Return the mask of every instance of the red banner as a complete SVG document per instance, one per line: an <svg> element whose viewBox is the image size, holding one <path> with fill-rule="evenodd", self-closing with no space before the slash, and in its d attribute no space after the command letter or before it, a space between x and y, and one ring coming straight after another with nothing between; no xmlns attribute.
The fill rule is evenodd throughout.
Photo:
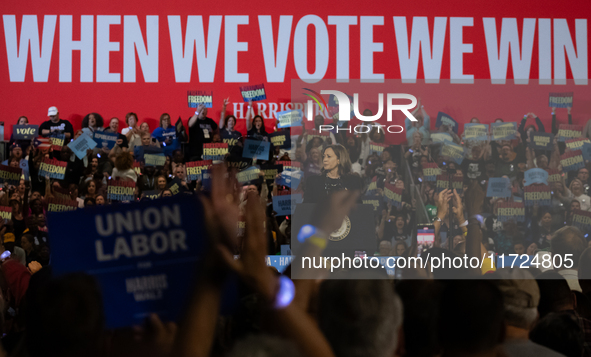
<svg viewBox="0 0 591 357"><path fill-rule="evenodd" d="M571 1L561 6L549 1L497 1L486 3L469 1L443 2L342 1L337 3L302 0L296 4L277 6L277 2L265 0L244 6L242 1L193 3L185 0L170 3L131 0L114 4L108 0L47 2L35 0L31 2L5 1L0 4L2 31L0 50L0 82L7 139L19 116L24 115L35 125L47 119L47 108L57 106L61 118L70 120L76 130L87 113L96 112L103 116L106 126L111 117L119 117L121 130L126 112L137 112L141 123L147 121L153 131L161 114L167 112L173 118L182 117L185 124L195 110L188 107L186 93L190 90L213 91L213 107L207 115L218 122L223 98L231 97L227 112L238 117L237 129L245 133L246 104L241 96L240 87L263 83L267 99L254 103L255 111L260 111L269 130L275 126L276 112L302 108L300 103L291 103L290 80L297 79L313 82L323 79L362 79L379 82L388 79L403 79L405 91L421 99L432 117L442 110L462 124L477 116L484 124L499 118L516 122L527 112L535 111L546 124L550 121L549 92L574 92L572 115L576 123L585 123L591 110L589 83L588 17L591 12L591 2L584 0ZM386 135L389 142L406 141L404 133ZM454 100L440 94L448 88L453 88ZM377 109L368 99L364 108Z"/></svg>

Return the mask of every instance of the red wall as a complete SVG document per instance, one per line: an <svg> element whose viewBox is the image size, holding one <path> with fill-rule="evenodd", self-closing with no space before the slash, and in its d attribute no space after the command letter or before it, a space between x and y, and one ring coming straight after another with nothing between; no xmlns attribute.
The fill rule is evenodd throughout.
<svg viewBox="0 0 591 357"><path fill-rule="evenodd" d="M440 109L463 123L475 115L487 124L498 117L519 120L526 112L535 112L545 121L549 121L548 92L575 92L573 112L575 121L583 123L591 117L591 92L588 84L542 85L538 83L540 19L566 19L573 43L577 40L575 35L576 19L590 18L591 4L585 0L560 3L548 1L493 1L489 2L457 1L436 2L426 1L399 2L387 1L362 2L358 1L321 2L304 0L293 2L258 1L246 6L244 2L144 1L110 1L98 0L90 2L3 1L0 5L2 19L0 53L0 90L3 106L2 110L8 136L19 115L27 115L31 122L37 124L47 119L47 107L54 105L58 107L62 118L72 121L75 128L79 128L84 114L97 111L107 120L114 116L123 119L127 111L134 111L154 129L161 113L169 112L174 121L180 115L185 122L194 111L186 106L186 90L213 90L214 104L209 116L218 121L222 98L230 97L231 102L242 102L238 88L243 85L265 83L268 103L291 102L291 79L299 79L294 63L295 58L302 55L302 47L294 48L295 27L303 16L313 14L319 16L326 26L328 37L328 66L323 79L335 79L337 68L337 26L328 24L328 16L354 16L358 24L349 26L349 78L360 78L360 46L370 41L367 36L360 40L361 16L383 16L383 25L373 27L373 42L383 42L383 52L375 52L373 56L373 72L383 74L386 79L401 78L393 16L406 16L408 37L412 28L413 16L427 16L432 40L435 17L447 17L440 78L450 78L451 51L450 17L473 17L473 25L463 28L463 43L472 44L472 53L463 54L463 74L474 74L475 84L421 84L424 74L422 60L418 63L418 83L401 85L391 91L409 93L422 98L433 120ZM524 17L536 19L528 85L492 84L483 21L485 17L495 17L499 34L502 18L516 18L521 41ZM203 15L206 39L211 15L223 15L213 83L199 83L197 60L193 59L190 83L176 83L170 35L168 15L180 15L183 37L188 15ZM7 37L10 33L10 15L15 15L19 51L23 15L37 15L41 38L45 15L57 15L47 80L34 81L30 50L23 83L11 80L8 59ZM135 83L124 82L124 15L137 15L144 39L146 35L146 15L158 15L158 81L146 84L137 55ZM62 23L60 15L73 15L73 40L80 40L81 15L93 15L93 60L91 83L80 83L81 60L78 50L72 53L71 82L60 82L60 27ZM284 82L268 83L258 15L270 15L272 20L274 45L276 51L280 15L294 16L291 26ZM121 73L119 83L98 83L97 67L106 65L99 55L97 36L99 15L120 15L121 25L110 25L110 41L119 43L119 50L108 54L110 73ZM238 72L249 74L248 83L225 80L225 69L231 67L225 60L225 44L230 41L226 28L230 15L248 15L248 25L238 25L237 39L241 42L248 42L248 51L238 52ZM316 31L308 27L308 71L315 71L314 54L325 49L323 42L315 48ZM591 24L586 23L583 46L576 42L577 56L583 56L582 49L586 47L586 62L583 67L589 68L588 28ZM404 134L389 135L389 142L396 143L404 140ZM574 75L566 58L566 77L572 79ZM513 78L510 58L507 72L508 84ZM266 126L272 127L275 120L266 120ZM554 64L555 57L552 49L549 60ZM559 113L559 117L566 119L566 111ZM244 121L239 121L239 129L244 129ZM397 124L401 124L402 117L398 116Z"/></svg>

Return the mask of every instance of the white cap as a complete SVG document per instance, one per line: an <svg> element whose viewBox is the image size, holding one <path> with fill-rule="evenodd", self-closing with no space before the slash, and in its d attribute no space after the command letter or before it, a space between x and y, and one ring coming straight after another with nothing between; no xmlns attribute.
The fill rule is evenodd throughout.
<svg viewBox="0 0 591 357"><path fill-rule="evenodd" d="M48 116L58 115L58 111L57 107L53 106L48 109Z"/></svg>

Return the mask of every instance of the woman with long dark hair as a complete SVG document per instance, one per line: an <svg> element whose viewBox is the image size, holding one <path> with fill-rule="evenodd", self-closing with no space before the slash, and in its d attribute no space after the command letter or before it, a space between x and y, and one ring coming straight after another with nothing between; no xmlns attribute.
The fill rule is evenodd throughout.
<svg viewBox="0 0 591 357"><path fill-rule="evenodd" d="M334 144L326 147L322 152L322 165L321 174L307 178L304 194L304 200L308 203L315 203L333 192L345 190L361 190L363 186L362 180L358 175L351 173L351 169L352 165L347 150L341 144Z"/></svg>
<svg viewBox="0 0 591 357"><path fill-rule="evenodd" d="M252 120L250 127L247 133L247 137L251 139L262 141L268 141L268 134L265 128L263 119L260 115L256 115Z"/></svg>
<svg viewBox="0 0 591 357"><path fill-rule="evenodd" d="M15 142L19 145L18 146L22 148L23 152L26 153L27 149L30 145L31 144L31 140L15 140L13 136L13 134L11 134L8 147L12 147L12 146ZM16 125L30 125L29 122L28 118L25 116L21 116L17 121ZM25 156L27 155L22 155Z"/></svg>
<svg viewBox="0 0 591 357"><path fill-rule="evenodd" d="M227 104L229 103L229 98L223 99L223 106L219 124L220 134L221 138L224 143L228 143L229 147L232 146L236 146L242 138L242 134L235 129L237 121L236 116L232 115L225 116Z"/></svg>
<svg viewBox="0 0 591 357"><path fill-rule="evenodd" d="M264 125L263 118L259 115L254 116L251 121L250 119L252 114L254 114L254 111L252 102L249 102L247 112L246 118L247 134L247 138L262 141L268 141L266 129Z"/></svg>

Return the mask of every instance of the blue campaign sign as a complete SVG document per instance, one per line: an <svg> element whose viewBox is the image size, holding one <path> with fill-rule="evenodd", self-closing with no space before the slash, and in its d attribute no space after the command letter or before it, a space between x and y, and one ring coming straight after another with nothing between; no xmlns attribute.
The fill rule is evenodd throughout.
<svg viewBox="0 0 591 357"><path fill-rule="evenodd" d="M528 186L532 184L538 184L542 183L548 185L548 173L546 170L538 168L528 169L524 174L525 184L525 186Z"/></svg>
<svg viewBox="0 0 591 357"><path fill-rule="evenodd" d="M237 173L236 175L236 179L241 185L252 184L258 182L260 175L260 171L261 170L256 167L252 166Z"/></svg>
<svg viewBox="0 0 591 357"><path fill-rule="evenodd" d="M492 135L491 138L493 141L504 140L512 140L517 138L517 124L513 122L506 123L501 121L500 123L492 123L491 126Z"/></svg>
<svg viewBox="0 0 591 357"><path fill-rule="evenodd" d="M76 140L72 141L67 145L80 160L87 156L87 150L92 149L97 146L97 143L92 139L85 133L81 134Z"/></svg>
<svg viewBox="0 0 591 357"><path fill-rule="evenodd" d="M267 266L271 266L275 268L281 273L290 265L293 258L291 255L268 255L265 260L267 265Z"/></svg>
<svg viewBox="0 0 591 357"><path fill-rule="evenodd" d="M273 196L273 210L279 215L291 215L296 204L302 203L302 194L293 194L290 195Z"/></svg>
<svg viewBox="0 0 591 357"><path fill-rule="evenodd" d="M283 128L297 126L302 126L303 114L302 110L295 109L293 110L288 110L276 113L278 122L277 127L279 128Z"/></svg>
<svg viewBox="0 0 591 357"><path fill-rule="evenodd" d="M48 220L49 236L52 241L52 263L54 274L59 275L75 272L85 272L95 277L101 287L107 328L116 328L141 324L148 314L156 313L164 320L177 321L181 316L181 311L192 289L196 263L205 252L207 239L204 224L203 209L198 199L188 196L180 195L175 197L110 206L98 206L91 210L79 210L67 212L51 213ZM79 232L85 232L85 239L80 239Z"/></svg>
<svg viewBox="0 0 591 357"><path fill-rule="evenodd" d="M243 158L256 158L260 160L268 160L270 151L270 143L265 141L260 141L247 139L244 143L243 154Z"/></svg>
<svg viewBox="0 0 591 357"><path fill-rule="evenodd" d="M31 140L35 138L39 135L38 131L39 127L38 125L31 125L28 124L24 125L14 125L13 128L13 139L16 140Z"/></svg>
<svg viewBox="0 0 591 357"><path fill-rule="evenodd" d="M284 169L279 178L277 184L289 187L293 189L297 189L301 180L303 176L303 171L299 170Z"/></svg>
<svg viewBox="0 0 591 357"><path fill-rule="evenodd" d="M459 125L458 124L452 117L447 114L442 112L438 112L437 118L436 121L436 128L440 128L442 126L440 125L445 125L449 127L457 134Z"/></svg>
<svg viewBox="0 0 591 357"><path fill-rule="evenodd" d="M464 136L466 140L485 141L488 139L488 124L470 123L465 123L464 126Z"/></svg>
<svg viewBox="0 0 591 357"><path fill-rule="evenodd" d="M112 149L118 140L119 134L115 133L95 132L94 131L93 138L93 139L96 143L98 148L100 149L104 147L107 147L108 149Z"/></svg>
<svg viewBox="0 0 591 357"><path fill-rule="evenodd" d="M511 186L510 179L506 177L502 177L498 178L489 178L487 192L486 197L511 197Z"/></svg>
<svg viewBox="0 0 591 357"><path fill-rule="evenodd" d="M281 248L281 255L292 255L291 250L291 246L288 244L283 244L285 245L281 245L280 250Z"/></svg>

